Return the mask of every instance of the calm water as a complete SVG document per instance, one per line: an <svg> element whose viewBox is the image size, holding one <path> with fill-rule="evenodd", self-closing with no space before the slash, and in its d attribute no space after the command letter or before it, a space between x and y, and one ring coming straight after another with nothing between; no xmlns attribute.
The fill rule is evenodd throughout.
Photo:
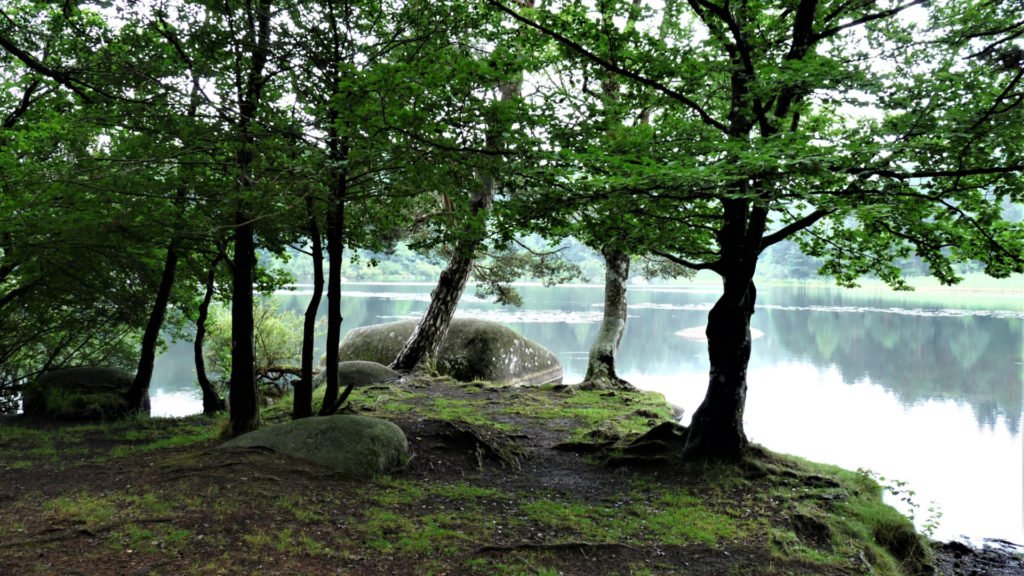
<svg viewBox="0 0 1024 576"><path fill-rule="evenodd" d="M889 478L906 481L917 494L919 524L928 518L927 508L934 502L943 512L936 538L995 537L1024 543L1024 446L1020 432L1024 413L1024 300L1020 294L1002 297L965 296L960 300L926 294L900 294L817 288L767 288L759 291L759 304L751 325L764 334L755 341L750 365L746 428L751 439L773 450L854 469L867 468ZM638 386L660 392L685 409L684 425L703 397L707 381L706 343L681 336L679 331L702 326L718 291L713 288L630 288L630 316L618 359L620 374ZM496 320L545 345L563 360L567 382L579 382L586 368L587 351L601 319L601 287L554 287L525 287L523 308L502 308L467 295L458 314ZM344 331L360 326L419 316L428 304L430 286L349 284L344 294ZM159 359L153 394L154 414L179 415L200 411L189 344L178 344ZM287 306L301 312L309 297L300 293L281 297Z"/></svg>

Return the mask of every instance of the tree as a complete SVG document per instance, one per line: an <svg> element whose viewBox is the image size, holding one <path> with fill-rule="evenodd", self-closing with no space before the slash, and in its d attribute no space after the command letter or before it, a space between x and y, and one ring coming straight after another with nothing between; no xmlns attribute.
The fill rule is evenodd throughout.
<svg viewBox="0 0 1024 576"><path fill-rule="evenodd" d="M1005 59L973 57L970 28L989 17L989 32L1003 37L1007 15L972 9L970 2L931 3L931 28L924 30L906 12L924 1L906 3L748 2L690 0L683 6L668 2L661 13L648 12L633 30L591 18L583 5L568 1L556 11L519 11L493 0L491 4L520 23L555 39L586 68L612 72L632 84L656 91L665 110L653 119L655 149L634 165L621 165L592 191L617 205L622 224L642 230L644 246L694 270L712 270L722 278L724 291L708 315L707 337L711 367L707 396L694 414L684 453L689 458L741 459L749 447L743 424L750 342L749 323L757 296L753 278L761 252L786 238L797 237L806 253L826 259L823 270L845 284L871 272L896 287L905 286L893 261L915 251L930 264L931 273L947 284L959 280L951 265L974 258L985 263L987 273L1000 277L1024 269L1022 227L1002 219L999 206L1005 197L1020 202L1022 161L1019 137L1004 127L1021 125L1020 67L1005 67ZM663 25L671 29L663 42L652 33ZM924 32L934 42L914 42ZM633 48L624 58L621 46Z"/></svg>
<svg viewBox="0 0 1024 576"><path fill-rule="evenodd" d="M332 413L344 402L352 388L341 391L338 376L338 350L343 319L341 315L342 267L346 248L384 249L392 243L393 229L401 227L406 219L405 197L419 193L413 180L409 154L398 147L382 117L393 114L393 107L410 105L402 99L410 90L401 77L408 51L415 53L426 40L409 35L407 19L416 18L411 7L340 0L299 2L289 6L289 23L298 33L288 39L288 50L294 63L290 76L292 90L303 109L299 117L307 143L306 155L292 169L306 171L306 234L314 264L314 293L306 313L302 374L296 388L294 417L312 414L313 327L325 282L322 266L323 251L328 255L325 390L320 415Z"/></svg>
<svg viewBox="0 0 1024 576"><path fill-rule="evenodd" d="M107 162L108 142L123 135L108 118L151 101L147 85L128 90L139 78L138 69L125 65L124 52L111 48L119 40L96 13L70 5L59 11L19 3L6 6L0 31L5 95L18 95L5 117L0 174L4 174L0 261L0 304L8 309L0 318L0 351L6 379L15 383L47 370L73 363L106 363L126 367L128 343L145 322L142 313L155 248L144 233L140 215L151 211L160 199L159 186L150 186L153 196L130 195L109 184L124 174ZM159 237L157 226L148 230Z"/></svg>
<svg viewBox="0 0 1024 576"><path fill-rule="evenodd" d="M454 144L438 146L441 150L456 151L456 161L468 164L471 168L453 174L455 182L439 191L449 224L446 232L451 240L450 255L433 291L428 308L390 366L399 371L412 371L424 361L435 358L447 331L474 267L474 263L489 236L489 219L495 197L501 185L502 163L513 147L510 142L521 98L522 76L528 60L520 55L522 39L505 37L505 32L492 21L461 12L466 7L459 7L461 28L454 30L458 34L473 34L466 42L482 55L479 59L452 40L441 51L450 69L460 71L455 77L458 84L443 76L434 76L430 82L446 81L452 94L434 106L455 112L447 129L442 124L437 131L457 133ZM488 53L482 46L487 42L496 43ZM463 100L473 103L467 110L462 104Z"/></svg>

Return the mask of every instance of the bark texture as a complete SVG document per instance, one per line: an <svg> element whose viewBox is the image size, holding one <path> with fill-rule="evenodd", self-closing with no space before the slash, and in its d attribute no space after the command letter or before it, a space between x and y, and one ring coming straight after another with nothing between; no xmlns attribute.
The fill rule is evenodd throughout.
<svg viewBox="0 0 1024 576"><path fill-rule="evenodd" d="M693 415L683 458L703 460L740 460L746 454L749 444L742 425L747 387L747 371L751 349L750 322L756 298L756 290L752 280L744 280L737 286L727 288L709 313L707 331L710 366L709 385L705 398Z"/></svg>
<svg viewBox="0 0 1024 576"><path fill-rule="evenodd" d="M236 227L235 231L232 296L232 322L231 333L232 351L229 401L230 423L230 434L237 435L256 429L260 424L258 394L255 367L253 300L254 271L256 262L253 223L242 211L236 213Z"/></svg>
<svg viewBox="0 0 1024 576"><path fill-rule="evenodd" d="M327 248L329 261L328 268L328 282L327 297L328 307L326 345L326 387L320 414L328 415L337 401L339 393L339 384L337 376L338 353L341 326L343 319L341 313L341 270L343 254L344 206L343 192L342 197L338 199L334 208L328 212Z"/></svg>
<svg viewBox="0 0 1024 576"><path fill-rule="evenodd" d="M473 258L462 254L457 253L450 260L440 275L437 285L431 293L431 300L427 310L407 341L391 364L391 368L398 371L411 371L425 360L429 361L435 359L440 345L447 333L459 301L465 289L473 264Z"/></svg>
<svg viewBox="0 0 1024 576"><path fill-rule="evenodd" d="M616 354L625 330L628 312L626 283L629 274L630 258L623 250L612 248L601 250L606 263L604 294L604 310L601 326L590 350L587 372L582 386L588 388L616 388L633 389L632 385L618 376L616 370Z"/></svg>

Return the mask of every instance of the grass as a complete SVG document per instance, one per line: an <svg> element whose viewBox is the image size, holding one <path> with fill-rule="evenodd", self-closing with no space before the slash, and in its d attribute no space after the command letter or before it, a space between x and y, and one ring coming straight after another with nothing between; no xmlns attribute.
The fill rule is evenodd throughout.
<svg viewBox="0 0 1024 576"><path fill-rule="evenodd" d="M621 544L643 552L663 549L762 550L767 562L764 575L797 564L819 574L870 570L879 575L913 574L928 558L911 523L881 501L882 488L870 476L766 452L745 465L694 464L666 474L624 474L608 496L481 484L475 475L441 481L428 477L384 477L357 485L329 476L320 479L294 474L286 463L264 471L258 455L240 467L221 470L219 457L206 457L207 471L154 486L135 476L128 490L105 485L68 489L41 502L37 493L18 494L12 504L0 508L0 523L31 533L43 526L115 526L102 537L107 549L139 555L189 556L189 550L201 541L203 553L178 573L208 574L211 559L233 562L231 550L241 544L255 564L237 569L245 571L289 557L358 564L369 558L392 558L396 566L413 567L418 574L558 574L569 553L529 549L489 556L474 553L482 544L523 542ZM595 428L622 435L646 431L650 422L670 419L671 411L659 394L639 392L566 391L554 388L507 389L476 383L446 396L428 388L356 390L352 402L378 416L425 417L458 420L489 428L560 427L578 437ZM219 434L218 419L196 418L179 420L133 420L42 429L0 425L0 458L26 467L51 466L73 454L76 462L160 462L157 472L189 471L203 463L201 450ZM288 420L291 406L287 399L263 413L267 424ZM617 573L663 574L655 563L634 563ZM15 513L42 508L40 517ZM41 550L46 554L58 553L57 544Z"/></svg>
<svg viewBox="0 0 1024 576"><path fill-rule="evenodd" d="M549 385L537 390L517 393L514 400L498 408L499 412L539 420L551 421L556 428L560 427L559 422L572 422L573 439L577 440L593 430L600 430L621 435L640 433L649 429L651 421L659 422L673 419L672 411L661 394L651 392L633 391L568 390L563 392Z"/></svg>

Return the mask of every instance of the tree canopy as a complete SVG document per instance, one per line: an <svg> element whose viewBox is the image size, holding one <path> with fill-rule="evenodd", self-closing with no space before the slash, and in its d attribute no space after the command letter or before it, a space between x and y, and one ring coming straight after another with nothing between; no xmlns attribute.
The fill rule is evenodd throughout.
<svg viewBox="0 0 1024 576"><path fill-rule="evenodd" d="M8 386L58 365L105 361L132 366L131 347L163 322L162 308L195 309L211 270L230 260L222 291L233 303L232 423L237 432L259 425L252 350L252 292L267 279L256 250L282 254L288 246L324 246L328 255L329 342L337 343L343 248L381 250L406 237L415 248L473 257L483 242L502 247L525 234L578 238L594 248L657 256L693 270L712 270L723 278L723 294L709 316L709 394L695 416L687 450L690 456L741 457L747 445L742 423L755 271L766 249L789 239L843 285L869 274L904 289L899 262L916 256L944 283L958 282L960 266L969 263L998 278L1024 271L1024 224L1011 216L1024 200L1021 126L1024 122L1024 37L1018 2L786 0L553 1L549 3L271 0L214 3L183 0L145 5L119 1L55 5L13 1L0 10L0 192L0 374Z"/></svg>

